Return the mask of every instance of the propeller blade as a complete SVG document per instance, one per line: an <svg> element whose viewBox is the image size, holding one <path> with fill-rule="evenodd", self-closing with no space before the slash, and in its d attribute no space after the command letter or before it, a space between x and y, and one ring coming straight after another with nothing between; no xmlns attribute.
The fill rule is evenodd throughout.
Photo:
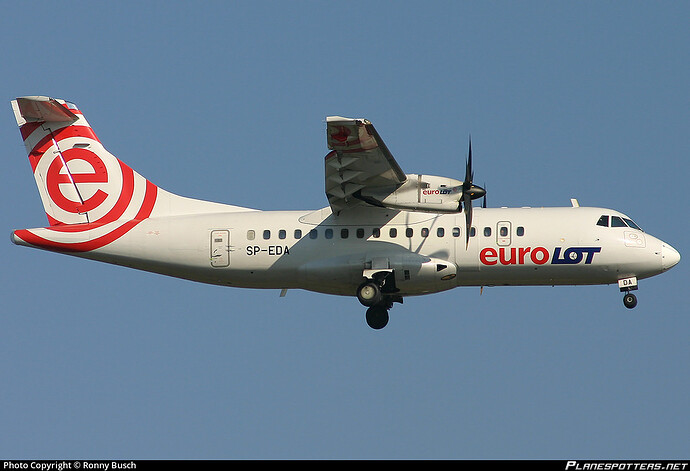
<svg viewBox="0 0 690 471"><path fill-rule="evenodd" d="M486 190L479 186L473 184L473 179L474 175L472 167L472 152L471 137L470 135L469 143L468 156L466 164L466 168L465 179L462 185L462 196L458 203L458 211L464 210L466 221L466 248L468 247L471 228L472 226L472 199L484 198L482 205L483 208L486 208Z"/></svg>
<svg viewBox="0 0 690 471"><path fill-rule="evenodd" d="M465 214L466 224L466 248L468 247L471 227L472 225L472 208L471 197L469 193L464 193L463 198Z"/></svg>
<svg viewBox="0 0 690 471"><path fill-rule="evenodd" d="M466 167L465 179L463 183L463 191L462 200L465 214L466 224L466 248L469 246L469 239L472 221L472 190L473 186L472 182L473 178L472 161L472 156L471 135L469 141L468 160L467 158Z"/></svg>
<svg viewBox="0 0 690 471"><path fill-rule="evenodd" d="M470 136L469 146L468 159L466 165L466 170L465 179L463 183L464 189L468 190L471 186L473 178L472 163L472 153L471 138Z"/></svg>

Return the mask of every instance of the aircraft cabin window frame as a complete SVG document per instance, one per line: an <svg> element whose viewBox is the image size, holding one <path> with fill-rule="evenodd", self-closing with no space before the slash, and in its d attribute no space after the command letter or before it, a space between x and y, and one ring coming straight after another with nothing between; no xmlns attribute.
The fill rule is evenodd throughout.
<svg viewBox="0 0 690 471"><path fill-rule="evenodd" d="M324 234L325 238L330 240L331 239L333 238L333 229L331 228L327 228L324 232Z"/></svg>
<svg viewBox="0 0 690 471"><path fill-rule="evenodd" d="M380 228L373 228L372 231L372 237L375 238L380 238L380 234L381 234Z"/></svg>
<svg viewBox="0 0 690 471"><path fill-rule="evenodd" d="M477 233L476 227L475 226L471 226L470 231L470 237L476 237Z"/></svg>
<svg viewBox="0 0 690 471"><path fill-rule="evenodd" d="M254 240L255 238L255 231L253 230L248 230L247 233L247 240Z"/></svg>
<svg viewBox="0 0 690 471"><path fill-rule="evenodd" d="M437 237L439 238L443 238L445 235L445 229L441 227L437 228Z"/></svg>
<svg viewBox="0 0 690 471"><path fill-rule="evenodd" d="M318 230L316 229L311 229L309 232L309 238L312 239L317 239L318 235Z"/></svg>
<svg viewBox="0 0 690 471"><path fill-rule="evenodd" d="M357 228L356 231L356 236L359 240L360 239L364 238L365 232L363 228Z"/></svg>
<svg viewBox="0 0 690 471"><path fill-rule="evenodd" d="M392 238L396 238L397 236L397 228L390 228L389 233L389 237Z"/></svg>
<svg viewBox="0 0 690 471"><path fill-rule="evenodd" d="M271 235L271 231L267 229L265 230L263 230L263 232L262 236L264 240L270 240Z"/></svg>
<svg viewBox="0 0 690 471"><path fill-rule="evenodd" d="M278 233L278 238L282 240L285 239L286 239L287 233L286 235L286 230L282 229L280 229Z"/></svg>
<svg viewBox="0 0 690 471"><path fill-rule="evenodd" d="M452 228L452 236L456 238L461 236L461 228L456 226Z"/></svg>
<svg viewBox="0 0 690 471"><path fill-rule="evenodd" d="M408 227L407 229L406 227L406 237L411 238L413 237L413 232L414 232L412 228Z"/></svg>
<svg viewBox="0 0 690 471"><path fill-rule="evenodd" d="M516 235L520 237L524 236L525 230L526 229L522 226L518 226L516 229Z"/></svg>
<svg viewBox="0 0 690 471"><path fill-rule="evenodd" d="M347 239L349 236L349 229L347 228L342 228L340 232L340 235L341 239Z"/></svg>
<svg viewBox="0 0 690 471"><path fill-rule="evenodd" d="M302 230L300 229L295 229L294 232L294 239L298 240L302 238Z"/></svg>
<svg viewBox="0 0 690 471"><path fill-rule="evenodd" d="M421 231L421 236L425 238L429 236L429 228L422 228Z"/></svg>
<svg viewBox="0 0 690 471"><path fill-rule="evenodd" d="M491 237L492 232L492 228L489 226L485 226L487 227L484 227L483 233L485 237Z"/></svg>

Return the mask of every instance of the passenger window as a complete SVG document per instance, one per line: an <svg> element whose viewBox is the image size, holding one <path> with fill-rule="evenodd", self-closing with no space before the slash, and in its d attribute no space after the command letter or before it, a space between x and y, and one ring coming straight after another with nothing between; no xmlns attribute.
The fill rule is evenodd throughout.
<svg viewBox="0 0 690 471"><path fill-rule="evenodd" d="M247 233L247 240L254 240L255 238L255 231L253 230L248 230Z"/></svg>
<svg viewBox="0 0 690 471"><path fill-rule="evenodd" d="M297 239L301 239L302 235L302 231L299 229L295 229L294 234L294 238Z"/></svg>
<svg viewBox="0 0 690 471"><path fill-rule="evenodd" d="M459 227L453 227L452 232L452 236L454 237L458 237L461 235L461 231Z"/></svg>
<svg viewBox="0 0 690 471"><path fill-rule="evenodd" d="M407 228L406 231L406 237L411 238L413 235L413 229L411 228Z"/></svg>
<svg viewBox="0 0 690 471"><path fill-rule="evenodd" d="M392 239L393 238L397 237L397 229L395 228L391 228L389 231L389 235Z"/></svg>
<svg viewBox="0 0 690 471"><path fill-rule="evenodd" d="M279 239L285 239L286 237L286 231L281 229L278 234Z"/></svg>
<svg viewBox="0 0 690 471"><path fill-rule="evenodd" d="M507 237L508 235L508 228L504 226L503 225L500 229L500 236L503 237Z"/></svg>
<svg viewBox="0 0 690 471"><path fill-rule="evenodd" d="M349 231L347 228L343 228L342 230L341 228L341 238L343 239L347 239L349 236Z"/></svg>
<svg viewBox="0 0 690 471"><path fill-rule="evenodd" d="M616 216L612 216L611 219L611 227L627 227L627 226L623 220L620 217Z"/></svg>
<svg viewBox="0 0 690 471"><path fill-rule="evenodd" d="M356 237L361 239L362 238L364 237L364 229L362 228L358 228L356 231Z"/></svg>
<svg viewBox="0 0 690 471"><path fill-rule="evenodd" d="M310 239L316 239L318 234L317 229L312 229L311 231L310 229L309 235Z"/></svg>
<svg viewBox="0 0 690 471"><path fill-rule="evenodd" d="M484 236L489 237L491 236L491 227L485 227L484 230Z"/></svg>
<svg viewBox="0 0 690 471"><path fill-rule="evenodd" d="M516 232L517 236L524 236L524 227L520 226L518 226Z"/></svg>
<svg viewBox="0 0 690 471"><path fill-rule="evenodd" d="M438 228L437 231L437 237L442 238L440 237L444 237L445 232L444 229L445 228Z"/></svg>
<svg viewBox="0 0 690 471"><path fill-rule="evenodd" d="M263 233L263 239L266 240L270 239L271 233L270 235L270 230L264 230Z"/></svg>
<svg viewBox="0 0 690 471"><path fill-rule="evenodd" d="M373 228L372 231L372 237L375 238L379 238L380 236L380 228Z"/></svg>
<svg viewBox="0 0 690 471"><path fill-rule="evenodd" d="M607 215L602 215L599 219L596 224L599 226L608 227L609 223L609 216Z"/></svg>
<svg viewBox="0 0 690 471"><path fill-rule="evenodd" d="M427 228L423 228L422 227L421 232L422 237L428 237L429 233L429 229Z"/></svg>
<svg viewBox="0 0 690 471"><path fill-rule="evenodd" d="M470 229L470 237L475 237L476 235L476 227L472 226Z"/></svg>
<svg viewBox="0 0 690 471"><path fill-rule="evenodd" d="M333 230L329 228L325 230L325 238L328 239L332 239L333 235Z"/></svg>

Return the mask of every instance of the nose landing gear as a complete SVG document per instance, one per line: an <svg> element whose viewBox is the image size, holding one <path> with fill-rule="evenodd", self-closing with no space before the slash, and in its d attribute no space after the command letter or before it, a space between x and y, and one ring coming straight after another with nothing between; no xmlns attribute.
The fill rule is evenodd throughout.
<svg viewBox="0 0 690 471"><path fill-rule="evenodd" d="M637 304L637 299L635 295L627 291L623 298L623 302L626 308L630 309L634 308Z"/></svg>
<svg viewBox="0 0 690 471"><path fill-rule="evenodd" d="M622 279L618 281L619 287L621 292L624 292L623 303L627 309L633 309L637 304L637 299L635 295L630 291L638 289L637 284L637 277L627 277L629 278Z"/></svg>

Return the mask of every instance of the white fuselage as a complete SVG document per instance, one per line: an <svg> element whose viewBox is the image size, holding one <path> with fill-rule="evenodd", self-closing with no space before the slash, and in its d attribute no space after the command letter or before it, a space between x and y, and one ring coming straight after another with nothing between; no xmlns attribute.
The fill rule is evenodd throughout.
<svg viewBox="0 0 690 471"><path fill-rule="evenodd" d="M283 290L296 289L356 297L366 309L367 325L378 330L388 323L388 309L405 297L440 292L459 286L612 284L618 282L628 309L636 306L637 280L658 274L677 264L681 255L666 243L643 232L632 220L613 210L579 207L575 200L569 208L473 208L472 201L484 197L487 191L473 183L472 154L470 143L464 180L404 173L369 120L327 116L326 138L329 151L324 160L324 187L329 206L317 211L263 211L183 197L161 189L106 150L75 103L43 96L27 96L11 101L49 226L43 228L14 230L11 240L19 244L215 285Z"/></svg>
<svg viewBox="0 0 690 471"><path fill-rule="evenodd" d="M238 211L234 206L232 211L144 219L122 237L103 247L88 252L66 252L74 255L206 283L249 288L302 289L330 294L353 295L367 273L382 270L393 270L400 297L443 291L459 286L598 284L614 283L625 277L645 278L661 273L677 262L677 252L660 240L632 227L602 227L596 223L602 215L624 216L614 210L580 207L548 208L475 208L472 233L466 244L463 214L437 214L368 208L364 211L353 210L335 217L329 207L315 211ZM15 236L15 243L29 245Z"/></svg>

